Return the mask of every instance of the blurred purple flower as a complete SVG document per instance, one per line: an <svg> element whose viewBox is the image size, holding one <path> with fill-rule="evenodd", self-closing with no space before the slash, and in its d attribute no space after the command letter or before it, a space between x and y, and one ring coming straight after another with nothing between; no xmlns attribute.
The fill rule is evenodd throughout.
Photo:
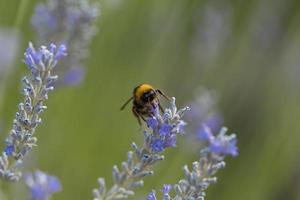
<svg viewBox="0 0 300 200"><path fill-rule="evenodd" d="M208 126L204 125L201 125L203 126L199 129L198 130L197 135L200 140L211 141L213 138L214 137L211 130Z"/></svg>
<svg viewBox="0 0 300 200"><path fill-rule="evenodd" d="M30 192L30 200L49 200L53 193L56 193L61 191L61 185L59 179L53 176L50 176L45 173L40 171L37 171L33 174L29 174L25 175L25 182Z"/></svg>
<svg viewBox="0 0 300 200"><path fill-rule="evenodd" d="M217 154L225 155L229 155L234 156L234 157L238 155L237 142L236 138L230 139L230 140L223 138L218 138L210 142L209 148L210 150L211 151Z"/></svg>
<svg viewBox="0 0 300 200"><path fill-rule="evenodd" d="M63 61L62 66L65 66L56 69L56 73L62 77L57 84L62 85L77 85L83 81L85 74L83 68L81 67L83 60L89 55L88 47L93 36L97 33L97 29L95 23L100 13L100 11L98 3L88 0L83 0L79 1L73 0L47 0L46 3L38 3L36 7L34 15L32 17L31 22L37 34L37 40L41 43L48 43L49 41L59 43L64 43L68 46L69 56ZM56 59L64 55L61 54L57 54ZM62 50L58 52L63 52L63 48Z"/></svg>
<svg viewBox="0 0 300 200"><path fill-rule="evenodd" d="M31 22L40 38L41 37L49 37L50 34L54 34L57 29L58 29L58 25L57 16L52 13L44 4L37 4L37 5L35 8L35 14L32 16L31 21Z"/></svg>
<svg viewBox="0 0 300 200"><path fill-rule="evenodd" d="M72 68L68 70L64 76L64 83L67 85L76 85L80 84L83 80L85 76L85 70L81 67L75 67L77 68Z"/></svg>
<svg viewBox="0 0 300 200"><path fill-rule="evenodd" d="M204 125L202 129L199 131L198 136L199 139L208 142L208 150L213 153L217 154L221 156L229 155L233 156L237 156L238 154L237 141L235 134L229 135L225 135L224 131L220 131L220 133L216 136L214 136L210 128L209 127Z"/></svg>

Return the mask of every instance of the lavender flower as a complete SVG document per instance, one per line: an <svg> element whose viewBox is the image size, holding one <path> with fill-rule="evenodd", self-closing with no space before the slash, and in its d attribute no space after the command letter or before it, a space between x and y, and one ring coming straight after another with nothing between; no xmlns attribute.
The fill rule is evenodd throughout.
<svg viewBox="0 0 300 200"><path fill-rule="evenodd" d="M213 132L218 131L222 127L223 123L223 117L220 112L218 106L218 98L217 94L213 90L209 90L204 88L199 88L196 93L195 98L188 104L191 105L191 112L187 113L186 120L189 125L187 128L188 133L185 141L187 145L186 146L187 149L190 149L191 152L195 152L199 150L199 139L201 139L201 134L203 131L203 124L209 127Z"/></svg>
<svg viewBox="0 0 300 200"><path fill-rule="evenodd" d="M174 186L176 194L175 199L204 199L205 195L205 191L209 186L209 185L217 182L217 177L214 176L216 172L220 169L225 167L224 159L226 155L237 156L236 136L235 134L227 135L226 136L227 128L222 128L217 136L213 135L208 127L205 127L206 134L208 139L203 140L208 143L206 147L201 151L200 160L193 163L192 171L189 170L187 166L183 167L185 178L179 181L179 183ZM211 147L213 143L214 147Z"/></svg>
<svg viewBox="0 0 300 200"><path fill-rule="evenodd" d="M170 187L165 185L162 191L164 200L170 200L168 199L179 200L204 200L205 195L205 191L209 186L209 185L217 182L217 179L214 175L218 170L225 167L224 159L226 155L237 156L236 138L235 134L227 135L226 136L227 128L222 128L218 135L214 136L211 131L208 127L204 127L205 133L203 133L203 141L207 142L207 146L201 151L200 160L193 163L193 167L191 172L186 165L183 168L185 178L181 180L173 187L176 194L172 199L169 195ZM155 190L151 193L155 195ZM212 148L212 144L214 145Z"/></svg>
<svg viewBox="0 0 300 200"><path fill-rule="evenodd" d="M156 200L157 199L156 196L156 192L155 191L151 191L148 195L146 199L147 200Z"/></svg>
<svg viewBox="0 0 300 200"><path fill-rule="evenodd" d="M45 173L40 171L37 171L33 174L29 174L25 175L25 182L28 187L30 192L30 196L29 199L32 200L49 200L52 194L56 193L61 191L61 185L59 179L53 176L49 176L49 175Z"/></svg>
<svg viewBox="0 0 300 200"><path fill-rule="evenodd" d="M18 105L18 111L14 120L12 129L5 142L6 146L0 158L0 174L1 178L12 181L18 181L22 173L18 169L19 165L22 163L24 158L33 147L36 146L37 139L34 135L36 127L42 122L40 116L43 111L47 108L44 104L44 101L48 99L48 93L54 89L51 85L57 80L57 76L53 76L52 72L59 60L66 55L66 47L62 44L57 48L53 43L49 47L41 46L37 51L30 42L29 44L29 48L26 49L24 61L31 73L31 77L24 77L23 80L24 85L23 89L24 95L24 101Z"/></svg>
<svg viewBox="0 0 300 200"><path fill-rule="evenodd" d="M70 69L69 69L64 76L64 83L68 85L77 85L81 82L83 81L85 72L83 67L74 67Z"/></svg>
<svg viewBox="0 0 300 200"><path fill-rule="evenodd" d="M170 200L171 198L169 194L169 193L172 188L172 186L168 184L165 184L162 189L161 191L163 196L163 200ZM156 195L156 191L154 190L152 190L148 195L146 198L146 200L155 200L157 199Z"/></svg>
<svg viewBox="0 0 300 200"><path fill-rule="evenodd" d="M99 15L99 6L97 3L93 3L89 0L47 0L47 3L38 3L35 9L35 12L31 20L33 26L37 34L38 42L43 43L48 43L50 40L58 43L63 43L67 45L69 50L69 54L68 58L64 60L62 64L65 68L59 68L57 72L63 79L59 80L60 84L72 85L79 84L84 78L85 73L82 67L82 61L88 56L88 47L92 38L96 33L95 22Z"/></svg>
<svg viewBox="0 0 300 200"><path fill-rule="evenodd" d="M135 187L139 187L143 185L143 178L153 174L150 167L154 164L164 159L164 155L158 154L167 148L176 146L176 139L177 135L182 134L183 127L185 124L181 119L185 111L189 110L188 107L178 110L175 104L175 98L172 98L170 108L166 108L162 116L159 112L157 107L154 111L154 116L148 119L148 128L143 131L144 135L144 144L139 148L134 142L132 146L135 152L129 151L127 157L128 157L127 161L123 162L121 171L117 166L113 166L113 178L114 184L107 192L104 180L103 178L98 179L100 187L93 190L94 196L94 200L102 200L125 199L135 194L133 190Z"/></svg>
<svg viewBox="0 0 300 200"><path fill-rule="evenodd" d="M227 156L226 155L236 156L238 155L237 148L236 143L237 145L237 140L235 135L234 134L227 136L229 135L225 135L227 129L225 129L223 128L217 136L214 136L210 128L204 125L203 126L203 130L200 135L201 139L209 143L208 147L209 151L215 154ZM202 134L202 138L201 136Z"/></svg>
<svg viewBox="0 0 300 200"><path fill-rule="evenodd" d="M172 186L168 184L165 184L162 189L161 191L163 194L163 200L170 200L171 198L169 194L169 193L172 188Z"/></svg>

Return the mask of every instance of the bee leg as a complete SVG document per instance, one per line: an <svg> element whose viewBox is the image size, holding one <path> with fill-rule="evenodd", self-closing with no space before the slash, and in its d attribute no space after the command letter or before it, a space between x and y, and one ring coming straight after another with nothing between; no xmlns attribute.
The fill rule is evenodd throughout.
<svg viewBox="0 0 300 200"><path fill-rule="evenodd" d="M140 116L134 107L133 106L132 111L134 115L137 119L140 126L142 126L142 125L141 121Z"/></svg>
<svg viewBox="0 0 300 200"><path fill-rule="evenodd" d="M164 112L164 110L160 103L158 103L159 108L162 113Z"/></svg>
<svg viewBox="0 0 300 200"><path fill-rule="evenodd" d="M141 115L140 114L140 119L141 117L143 121L146 122L146 119Z"/></svg>
<svg viewBox="0 0 300 200"><path fill-rule="evenodd" d="M170 101L171 99L160 90L158 89L156 89L156 93L157 92L162 96L168 100Z"/></svg>

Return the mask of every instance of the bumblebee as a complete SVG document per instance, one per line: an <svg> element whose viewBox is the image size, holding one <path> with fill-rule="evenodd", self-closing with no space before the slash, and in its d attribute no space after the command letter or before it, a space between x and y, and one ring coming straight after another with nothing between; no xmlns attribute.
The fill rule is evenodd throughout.
<svg viewBox="0 0 300 200"><path fill-rule="evenodd" d="M137 118L139 125L141 125L141 119L146 122L146 118L152 116L153 114L153 109L154 109L158 106L160 110L163 110L160 104L159 97L162 96L168 100L170 100L168 96L165 95L162 91L158 89L154 89L151 85L144 83L145 84L141 84L134 88L132 97L129 98L124 104L121 108L120 110L123 110L130 101L133 101L132 111L135 117Z"/></svg>

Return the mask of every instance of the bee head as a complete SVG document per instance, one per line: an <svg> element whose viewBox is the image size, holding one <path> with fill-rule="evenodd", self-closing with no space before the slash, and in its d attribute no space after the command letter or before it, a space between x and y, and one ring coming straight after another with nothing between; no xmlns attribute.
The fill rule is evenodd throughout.
<svg viewBox="0 0 300 200"><path fill-rule="evenodd" d="M141 99L141 101L145 103L150 102L152 102L156 97L157 96L155 90L153 89L151 89L146 91L142 94Z"/></svg>

